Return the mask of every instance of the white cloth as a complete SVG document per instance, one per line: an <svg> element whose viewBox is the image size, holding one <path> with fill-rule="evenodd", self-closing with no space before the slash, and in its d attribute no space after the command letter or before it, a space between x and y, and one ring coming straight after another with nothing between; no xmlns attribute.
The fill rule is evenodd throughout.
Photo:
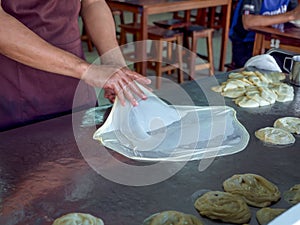
<svg viewBox="0 0 300 225"><path fill-rule="evenodd" d="M282 72L281 68L278 65L274 57L268 54L261 54L263 55L259 55L251 57L245 64L244 67L254 67L258 69L269 70L269 71Z"/></svg>
<svg viewBox="0 0 300 225"><path fill-rule="evenodd" d="M142 87L141 88L148 96L147 100L140 100L138 107L133 107L128 101L126 106L121 106L117 98L110 114L105 122L94 134L93 138L100 141L103 145L124 155L133 159L147 161L182 161L193 160L231 154L241 151L247 146L249 139L249 135L245 128L241 125L237 119L235 110L226 106L202 107L194 106L176 106L168 105L146 89Z"/></svg>

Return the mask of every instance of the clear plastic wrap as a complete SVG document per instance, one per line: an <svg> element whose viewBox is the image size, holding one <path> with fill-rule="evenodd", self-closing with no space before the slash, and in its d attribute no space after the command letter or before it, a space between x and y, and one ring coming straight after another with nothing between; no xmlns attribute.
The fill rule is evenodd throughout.
<svg viewBox="0 0 300 225"><path fill-rule="evenodd" d="M141 87L148 96L146 101L140 99L138 107L133 107L128 101L125 106L121 106L117 98L105 123L94 133L93 138L100 141L104 146L132 159L146 161L188 161L227 155L239 152L247 146L249 139L249 135L247 131L237 119L235 109L225 106L185 106L169 105L152 93Z"/></svg>

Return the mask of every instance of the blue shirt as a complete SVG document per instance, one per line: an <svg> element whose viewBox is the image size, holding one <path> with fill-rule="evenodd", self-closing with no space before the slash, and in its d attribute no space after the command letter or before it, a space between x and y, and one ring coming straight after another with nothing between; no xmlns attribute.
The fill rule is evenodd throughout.
<svg viewBox="0 0 300 225"><path fill-rule="evenodd" d="M242 21L242 15L246 14L261 15L274 15L284 13L295 8L299 2L296 0L240 0L238 3L233 16L230 30L229 34L231 41L253 42L256 34L252 31L248 31L244 29ZM279 24L275 26L280 26Z"/></svg>

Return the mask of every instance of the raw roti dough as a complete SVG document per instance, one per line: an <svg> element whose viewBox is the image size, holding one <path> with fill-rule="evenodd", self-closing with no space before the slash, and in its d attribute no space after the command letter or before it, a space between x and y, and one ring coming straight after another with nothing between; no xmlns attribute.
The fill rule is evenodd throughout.
<svg viewBox="0 0 300 225"><path fill-rule="evenodd" d="M69 213L55 220L53 224L51 225L104 225L103 221L99 218L93 216L89 214L81 213Z"/></svg>
<svg viewBox="0 0 300 225"><path fill-rule="evenodd" d="M255 136L262 141L270 144L279 145L284 145L293 144L295 141L295 137L289 132L285 130L279 128L269 127L265 127L255 131Z"/></svg>
<svg viewBox="0 0 300 225"><path fill-rule="evenodd" d="M200 215L205 216L211 219L216 220L220 220L224 222L241 224L246 223L251 219L251 213L249 208L245 201L239 196L231 194L226 192L216 191L209 191L197 199L194 204L195 208L199 211Z"/></svg>
<svg viewBox="0 0 300 225"><path fill-rule="evenodd" d="M247 173L249 174L240 174L234 175L223 182L223 187L225 191L235 195L241 196L249 205L257 207L265 207L270 205L274 202L277 202L280 198L280 192L277 186L267 180L263 177L259 175L253 174Z"/></svg>
<svg viewBox="0 0 300 225"><path fill-rule="evenodd" d="M300 118L294 117L284 117L277 119L274 123L274 127L283 129L291 133L300 134Z"/></svg>
<svg viewBox="0 0 300 225"><path fill-rule="evenodd" d="M300 202L300 184L296 184L283 194L285 200L290 203L292 204L296 204Z"/></svg>
<svg viewBox="0 0 300 225"><path fill-rule="evenodd" d="M284 73L279 73L275 72L271 73L262 73L258 71L243 71L239 72L233 72L228 75L229 78L224 82L221 85L212 87L211 90L219 93L225 97L233 98L235 103L240 107L249 108L253 108L270 105L275 103L276 101L281 102L292 101L294 98L294 91L293 87L285 83L281 82L285 77Z"/></svg>
<svg viewBox="0 0 300 225"><path fill-rule="evenodd" d="M163 211L165 212L158 213L153 215L146 219L145 220L143 223L143 225L172 225L203 225L203 224L196 216L176 211Z"/></svg>
<svg viewBox="0 0 300 225"><path fill-rule="evenodd" d="M276 208L272 208L266 207L268 208L263 208L257 211L256 213L256 217L260 225L266 225L271 221L281 214L287 210L285 209Z"/></svg>

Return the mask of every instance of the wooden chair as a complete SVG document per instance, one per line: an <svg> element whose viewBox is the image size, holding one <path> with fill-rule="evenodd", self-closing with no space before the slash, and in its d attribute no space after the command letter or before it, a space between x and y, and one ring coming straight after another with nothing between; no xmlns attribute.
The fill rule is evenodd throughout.
<svg viewBox="0 0 300 225"><path fill-rule="evenodd" d="M156 89L160 89L161 85L161 81L162 73L166 71L169 75L170 73L175 70L177 71L177 79L178 83L182 83L184 80L182 68L182 53L183 33L164 29L157 27L150 27L148 30L148 38L154 41L153 46L155 50L153 51L148 60L148 69L154 70L157 76L156 81ZM163 55L164 43L168 44L167 45L166 50L166 55L164 58Z"/></svg>
<svg viewBox="0 0 300 225"><path fill-rule="evenodd" d="M158 90L161 86L161 77L163 72L168 72L169 74L175 70L177 70L178 79L178 83L183 83L182 60L182 53L181 49L183 38L183 33L166 29L155 26L148 26L148 39L153 40L153 44L151 54L147 57L148 63L148 69L155 71L157 77L156 82L156 87ZM120 45L125 45L127 40L126 35L129 34L133 35L133 41L140 40L139 31L140 33L140 24L136 21L134 22L120 25ZM125 59L129 60L133 59L136 53L136 49L134 52L124 53ZM164 43L168 44L166 49L167 53L165 58L163 58ZM175 43L175 50L172 50L172 45L173 47Z"/></svg>
<svg viewBox="0 0 300 225"><path fill-rule="evenodd" d="M211 76L214 75L214 66L213 45L213 35L214 29L210 28L205 28L201 26L195 25L194 25L187 27L185 30L185 42L188 48L193 54L191 54L190 58L189 63L187 63L189 70L189 75L190 79L194 79L195 75L195 71L201 70L208 69ZM204 55L198 52L198 40L201 38L206 38L207 55ZM197 58L197 56L201 59L203 59L207 62L197 64L196 62Z"/></svg>
<svg viewBox="0 0 300 225"><path fill-rule="evenodd" d="M195 54L189 54L187 65L189 70L189 79L194 79L196 70L200 70L209 69L209 74L212 75L214 74L213 38L213 34L214 30L213 28L208 28L198 25L203 24L200 19L202 14L204 10L198 10L196 15L194 15L195 19L194 21L191 20L187 22L183 19L178 18L174 19L158 21L152 22L157 26L172 30L180 30L185 34L184 41L184 46L188 48L188 49ZM199 54L197 47L199 38L205 38L207 47L207 55ZM208 62L204 63L196 64L197 56L198 56L202 59L206 60ZM191 12L189 11L185 16L191 17Z"/></svg>

